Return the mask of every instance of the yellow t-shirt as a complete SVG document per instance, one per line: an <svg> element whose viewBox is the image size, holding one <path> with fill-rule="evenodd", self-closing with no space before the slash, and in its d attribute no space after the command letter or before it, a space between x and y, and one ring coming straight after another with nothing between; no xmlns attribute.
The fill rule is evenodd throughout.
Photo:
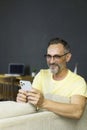
<svg viewBox="0 0 87 130"><path fill-rule="evenodd" d="M44 95L47 94L54 94L56 95L68 97L68 98L72 96L73 95L81 95L87 97L87 86L85 80L80 76L74 73L69 70L68 69L68 73L67 75L64 79L59 81L55 80L52 78L52 74L49 69L42 69L44 70L40 70L40 71L36 76L34 79L32 86L33 87L41 91Z"/></svg>

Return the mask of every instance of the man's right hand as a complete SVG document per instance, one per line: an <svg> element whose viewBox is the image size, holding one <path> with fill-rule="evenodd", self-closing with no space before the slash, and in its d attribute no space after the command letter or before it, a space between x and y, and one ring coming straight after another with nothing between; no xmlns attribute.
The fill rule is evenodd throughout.
<svg viewBox="0 0 87 130"><path fill-rule="evenodd" d="M20 89L17 95L16 101L19 102L21 102L26 103L27 101L27 92L21 89Z"/></svg>

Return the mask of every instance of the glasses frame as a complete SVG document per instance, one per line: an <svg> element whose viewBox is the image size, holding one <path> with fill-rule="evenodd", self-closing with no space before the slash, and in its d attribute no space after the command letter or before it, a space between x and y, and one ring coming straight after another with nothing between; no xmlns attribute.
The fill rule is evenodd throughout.
<svg viewBox="0 0 87 130"><path fill-rule="evenodd" d="M62 55L57 55L57 54L52 56L49 54L45 54L44 57L48 60L50 60L52 58L56 60L57 60L66 55L71 52L68 52Z"/></svg>

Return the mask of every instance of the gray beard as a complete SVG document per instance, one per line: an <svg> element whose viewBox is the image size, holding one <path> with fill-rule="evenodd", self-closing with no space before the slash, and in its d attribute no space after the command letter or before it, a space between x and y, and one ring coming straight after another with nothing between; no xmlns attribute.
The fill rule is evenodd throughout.
<svg viewBox="0 0 87 130"><path fill-rule="evenodd" d="M49 68L52 74L56 74L60 71L58 70L54 70Z"/></svg>
<svg viewBox="0 0 87 130"><path fill-rule="evenodd" d="M52 74L56 74L60 72L60 67L57 63L56 67L57 65L58 69L53 69L49 66L51 65L48 65L50 70Z"/></svg>

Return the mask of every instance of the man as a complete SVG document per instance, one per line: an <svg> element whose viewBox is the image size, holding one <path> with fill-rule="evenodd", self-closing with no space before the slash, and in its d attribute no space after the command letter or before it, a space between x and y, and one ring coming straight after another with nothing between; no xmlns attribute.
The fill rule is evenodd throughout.
<svg viewBox="0 0 87 130"><path fill-rule="evenodd" d="M17 102L28 102L40 108L49 110L57 114L65 117L79 119L82 115L84 111L86 103L87 92L87 88L85 80L80 76L70 71L67 67L67 63L70 61L71 57L71 51L69 46L67 42L62 39L56 38L54 39L53 39L49 42L47 50L47 54L45 55L49 69L45 69L40 71L36 76L33 82L32 87L33 87L31 91L27 92L24 91L20 89L18 94L17 97ZM71 99L70 103L63 103L47 99L46 97L45 99L45 94L48 94L46 93L57 95L67 97Z"/></svg>

